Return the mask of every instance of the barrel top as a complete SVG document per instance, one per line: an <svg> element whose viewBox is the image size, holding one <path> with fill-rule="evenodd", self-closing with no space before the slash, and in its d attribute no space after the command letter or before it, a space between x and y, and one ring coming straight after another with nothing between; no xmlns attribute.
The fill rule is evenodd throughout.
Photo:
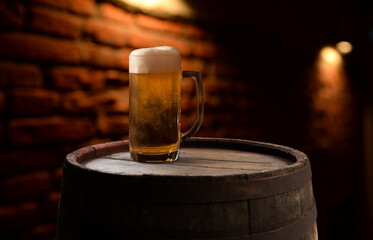
<svg viewBox="0 0 373 240"><path fill-rule="evenodd" d="M308 159L306 155L299 151L288 147L266 143L245 140L210 138L192 138L181 145L179 158L176 162L170 163L141 163L130 160L129 145L128 141L122 141L100 144L91 146L75 151L67 156L66 161L71 164L83 169L117 175L136 176L152 175L171 176L185 176L189 177L202 176L210 176L214 177L232 175L244 175L254 177L258 175L273 176L297 170L308 164Z"/></svg>

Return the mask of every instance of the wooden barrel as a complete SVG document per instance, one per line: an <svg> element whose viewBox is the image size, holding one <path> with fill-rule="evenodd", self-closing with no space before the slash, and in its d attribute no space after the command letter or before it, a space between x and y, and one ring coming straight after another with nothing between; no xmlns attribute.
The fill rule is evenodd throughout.
<svg viewBox="0 0 373 240"><path fill-rule="evenodd" d="M133 162L130 158L128 141L112 142L83 148L68 155L63 163L63 178L61 198L58 213L57 239L243 239L268 240L317 239L316 210L312 187L310 163L306 155L299 151L287 147L265 143L243 140L204 138L194 138L182 143L179 160L173 163L154 164Z"/></svg>

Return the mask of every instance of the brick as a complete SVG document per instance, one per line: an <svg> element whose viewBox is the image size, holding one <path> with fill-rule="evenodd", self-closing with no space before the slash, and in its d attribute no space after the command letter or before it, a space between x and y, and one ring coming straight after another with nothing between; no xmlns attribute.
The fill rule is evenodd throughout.
<svg viewBox="0 0 373 240"><path fill-rule="evenodd" d="M181 131L184 132L188 131L192 126L195 120L195 115L191 114L182 114L181 117L181 121L180 119L181 125Z"/></svg>
<svg viewBox="0 0 373 240"><path fill-rule="evenodd" d="M181 61L181 66L183 70L196 70L200 71L202 75L203 75L206 70L205 62L200 59L196 58L182 58Z"/></svg>
<svg viewBox="0 0 373 240"><path fill-rule="evenodd" d="M101 116L98 120L98 129L101 135L105 136L116 137L128 134L129 124L129 117L127 116Z"/></svg>
<svg viewBox="0 0 373 240"><path fill-rule="evenodd" d="M233 89L233 85L229 82L226 81L213 78L206 78L203 84L204 90L206 93L210 93L214 94L218 93L219 94L227 94L232 93Z"/></svg>
<svg viewBox="0 0 373 240"><path fill-rule="evenodd" d="M33 202L29 202L31 203L26 203L0 206L0 231L2 234L7 233L13 233L22 229L30 228L36 225L38 221L38 213L37 204Z"/></svg>
<svg viewBox="0 0 373 240"><path fill-rule="evenodd" d="M167 20L163 20L152 17L142 14L137 14L136 17L136 22L140 27L157 31L166 32L168 32L180 35L183 31L185 27L185 25L181 23Z"/></svg>
<svg viewBox="0 0 373 240"><path fill-rule="evenodd" d="M194 93L195 91L195 87L196 89L194 81L192 78L183 78L181 82L181 90L183 95L184 93L190 95Z"/></svg>
<svg viewBox="0 0 373 240"><path fill-rule="evenodd" d="M3 151L0 151L0 163L2 167L0 169L0 174L13 174L19 172L23 172L33 170L37 170L43 168L48 168L57 166L61 164L61 160L65 156L63 156L54 149L37 149L34 148L30 149L15 149Z"/></svg>
<svg viewBox="0 0 373 240"><path fill-rule="evenodd" d="M75 64L80 62L79 50L76 42L67 40L63 40L44 36L29 34L17 33L0 33L0 54L6 57L13 58L31 60L37 60L50 62L63 63L68 63Z"/></svg>
<svg viewBox="0 0 373 240"><path fill-rule="evenodd" d="M97 44L86 42L79 44L80 49L80 53L82 57L83 62L90 65L97 67L108 68L115 68L119 65L116 61L116 56L117 50L114 49L110 47L104 46Z"/></svg>
<svg viewBox="0 0 373 240"><path fill-rule="evenodd" d="M88 19L84 27L84 32L87 34L91 35L96 42L103 43L115 46L121 47L125 45L126 43L126 38L127 34L126 30L122 25L111 22L111 21L94 18L89 18L91 19Z"/></svg>
<svg viewBox="0 0 373 240"><path fill-rule="evenodd" d="M83 88L86 88L92 90L100 90L104 88L106 84L106 80L104 71L102 70L91 70L90 74L90 78L89 81L85 82L83 82Z"/></svg>
<svg viewBox="0 0 373 240"><path fill-rule="evenodd" d="M59 105L59 95L56 91L43 89L34 88L30 89L29 87L25 89L16 89L11 92L11 110L14 115L19 116L35 116L46 115L55 113L58 109Z"/></svg>
<svg viewBox="0 0 373 240"><path fill-rule="evenodd" d="M195 102L193 97L188 94L186 94L182 93L181 102L181 110L183 113L188 112L195 111Z"/></svg>
<svg viewBox="0 0 373 240"><path fill-rule="evenodd" d="M124 86L128 86L129 80L129 74L130 73L121 71L115 70L107 70L105 73L106 83L108 87L113 86L117 87ZM128 55L127 58L128 60Z"/></svg>
<svg viewBox="0 0 373 240"><path fill-rule="evenodd" d="M20 28L23 26L25 14L25 7L22 5L18 3L14 3L10 1L1 1L0 4L0 26L3 27L16 28Z"/></svg>
<svg viewBox="0 0 373 240"><path fill-rule="evenodd" d="M51 190L52 186L52 181L51 177L49 173L44 171L35 172L8 177L3 179L0 185L0 190L2 194L4 202L22 202L26 201L35 200L43 196L47 196L47 192Z"/></svg>
<svg viewBox="0 0 373 240"><path fill-rule="evenodd" d="M128 36L128 43L131 47L135 48L139 48L152 47L159 46L161 42L160 35L156 33L151 32L136 28L133 28L129 31Z"/></svg>
<svg viewBox="0 0 373 240"><path fill-rule="evenodd" d="M204 97L204 104L207 110L208 109L218 109L221 105L223 100L222 100L220 96L216 95L209 94L205 94ZM224 100L226 100L225 98Z"/></svg>
<svg viewBox="0 0 373 240"><path fill-rule="evenodd" d="M237 67L232 66L230 63L224 62L213 62L209 67L210 72L212 75L221 76L225 76L234 77L238 75L239 74L238 71Z"/></svg>
<svg viewBox="0 0 373 240"><path fill-rule="evenodd" d="M211 35L207 33L203 30L197 26L193 25L187 25L185 28L185 32L187 36L197 38L211 38Z"/></svg>
<svg viewBox="0 0 373 240"><path fill-rule="evenodd" d="M104 88L105 84L105 76L103 71L99 70L90 70L86 68L81 67L60 66L52 68L49 72L54 87L61 90L75 90L82 89L99 90Z"/></svg>
<svg viewBox="0 0 373 240"><path fill-rule="evenodd" d="M56 116L52 117L18 119L14 119L9 122L10 142L15 145L44 145L61 143L74 142L85 140L94 136L95 132L95 128L90 118L71 118Z"/></svg>
<svg viewBox="0 0 373 240"><path fill-rule="evenodd" d="M80 44L80 48L81 54L83 60L86 64L91 65L95 67L115 69L121 69L128 70L129 66L129 55L131 51L127 48L117 49L110 47L92 43L85 42Z"/></svg>
<svg viewBox="0 0 373 240"><path fill-rule="evenodd" d="M55 67L50 70L50 77L51 77L54 88L62 90L70 90L81 89L83 84L84 83L89 81L90 73L89 75L89 71L87 68L79 67L61 66L57 66L59 67Z"/></svg>
<svg viewBox="0 0 373 240"><path fill-rule="evenodd" d="M31 17L29 21L29 25L31 29L60 36L68 37L72 38L76 38L80 36L82 24L82 18L76 16L72 14L67 13L54 10L49 8L39 7L31 7Z"/></svg>
<svg viewBox="0 0 373 240"><path fill-rule="evenodd" d="M107 113L128 113L129 111L129 88L127 87L126 87L114 90L109 90L104 93L102 97L103 99L104 106Z"/></svg>
<svg viewBox="0 0 373 240"><path fill-rule="evenodd" d="M128 70L129 68L129 56L131 52L131 50L126 48L121 48L123 49L117 50L116 55L116 67L120 69L123 69Z"/></svg>
<svg viewBox="0 0 373 240"><path fill-rule="evenodd" d="M193 44L192 49L192 54L197 57L206 58L211 58L216 57L218 52L216 47L213 43L205 41L197 41Z"/></svg>
<svg viewBox="0 0 373 240"><path fill-rule="evenodd" d="M39 3L56 7L61 9L68 10L72 12L84 15L94 15L95 13L95 0L78 0L80 1L72 0L27 0L27 1L35 3Z"/></svg>
<svg viewBox="0 0 373 240"><path fill-rule="evenodd" d="M216 124L218 118L219 118L216 113L215 115L213 112L211 112L205 115L204 116L204 120L202 126L202 128L206 128L205 129L209 128L213 128L217 127Z"/></svg>
<svg viewBox="0 0 373 240"><path fill-rule="evenodd" d="M116 21L116 22L124 24L129 25L133 24L134 20L134 18L132 14L125 11L124 10L117 7L110 3L101 3L100 6L100 10L102 17L111 20Z"/></svg>
<svg viewBox="0 0 373 240"><path fill-rule="evenodd" d="M170 46L177 48L182 56L186 56L190 55L192 48L191 48L192 46L190 42L184 38L177 37L173 36L166 35L162 37L160 46L161 45Z"/></svg>
<svg viewBox="0 0 373 240"><path fill-rule="evenodd" d="M12 62L0 62L0 86L24 87L41 87L43 83L42 82L42 74L39 66L31 64L24 64Z"/></svg>
<svg viewBox="0 0 373 240"><path fill-rule="evenodd" d="M67 113L72 114L76 114L80 115L85 114L96 114L100 108L101 100L100 96L96 94L92 93L91 94L86 92L80 91L74 91L76 92L69 93L65 95L62 101L61 106L62 104L62 109Z"/></svg>

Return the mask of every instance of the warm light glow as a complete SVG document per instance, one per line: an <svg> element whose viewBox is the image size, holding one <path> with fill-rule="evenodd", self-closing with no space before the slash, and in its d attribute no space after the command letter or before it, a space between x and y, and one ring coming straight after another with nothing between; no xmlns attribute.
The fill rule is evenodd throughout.
<svg viewBox="0 0 373 240"><path fill-rule="evenodd" d="M349 92L348 79L344 69L342 56L334 47L326 46L320 50L318 58L315 63L315 67L313 73L313 81L310 81L310 85L312 90L312 113L313 117L311 122L310 135L313 139L316 139L315 143L320 148L328 148L337 145L339 141L344 141L344 136L348 135L348 128L350 121L349 114L352 110L350 105L351 101L351 96Z"/></svg>
<svg viewBox="0 0 373 240"><path fill-rule="evenodd" d="M345 55L349 53L353 50L353 47L351 43L346 41L342 41L336 44L336 48L341 54Z"/></svg>
<svg viewBox="0 0 373 240"><path fill-rule="evenodd" d="M326 64L339 65L342 63L342 58L339 52L334 48L328 46L321 49L320 54L321 61L325 62Z"/></svg>
<svg viewBox="0 0 373 240"><path fill-rule="evenodd" d="M341 72L343 69L343 59L339 52L335 48L328 46L321 48L319 53L319 57L316 63L317 63L318 80L324 84L324 86L328 86L332 88L324 88L329 90L334 89L336 92L341 82Z"/></svg>
<svg viewBox="0 0 373 240"><path fill-rule="evenodd" d="M124 2L126 2L125 3L138 8L145 12L149 12L158 15L170 16L174 16L191 17L193 14L193 12L189 6L182 0L140 0L142 1L136 0L120 0Z"/></svg>

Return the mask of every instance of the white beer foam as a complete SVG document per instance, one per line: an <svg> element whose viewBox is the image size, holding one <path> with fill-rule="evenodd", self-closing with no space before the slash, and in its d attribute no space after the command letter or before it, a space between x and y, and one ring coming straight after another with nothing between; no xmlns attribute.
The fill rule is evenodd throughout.
<svg viewBox="0 0 373 240"><path fill-rule="evenodd" d="M181 71L181 59L179 51L176 48L167 46L161 46L159 47L147 48L143 48L132 51L129 57L129 73L149 73L172 72Z"/></svg>

